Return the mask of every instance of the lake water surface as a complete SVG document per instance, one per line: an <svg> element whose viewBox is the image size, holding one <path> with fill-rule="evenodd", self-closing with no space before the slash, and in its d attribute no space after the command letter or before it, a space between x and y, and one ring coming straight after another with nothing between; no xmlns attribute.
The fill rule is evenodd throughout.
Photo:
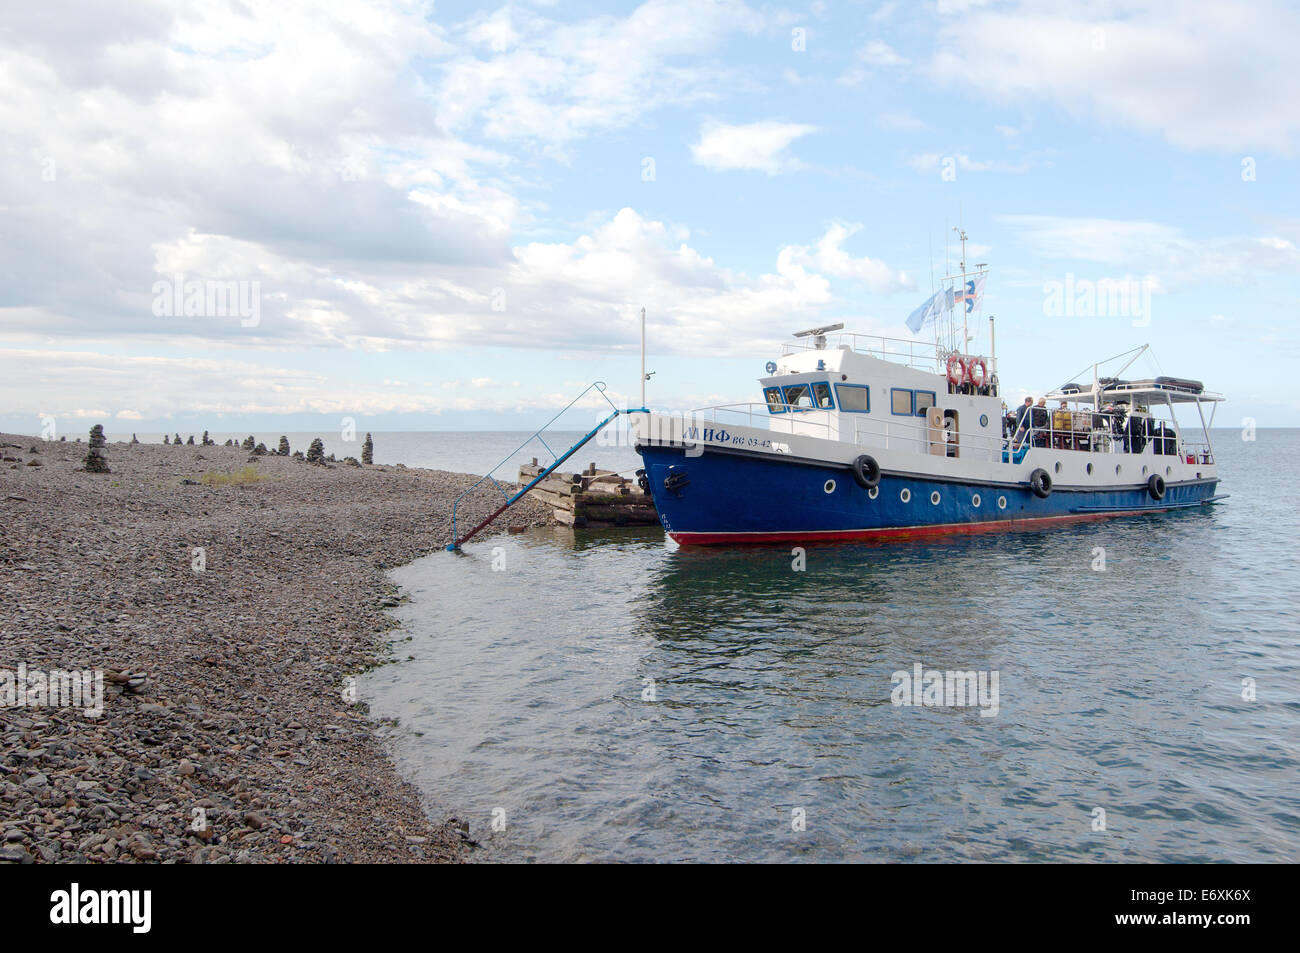
<svg viewBox="0 0 1300 953"><path fill-rule="evenodd" d="M1227 502L1204 510L1116 519L1051 530L921 542L809 546L800 572L789 549L681 550L658 531L545 531L473 541L461 556L439 552L392 573L411 599L396 612L404 627L392 663L365 675L360 689L376 714L397 718L399 765L424 791L431 813L465 818L490 860L1293 861L1300 859L1300 630L1295 597L1300 584L1300 430L1265 430L1252 443L1224 431L1217 442ZM922 668L997 673L998 708L895 706L892 674ZM459 460L477 459L472 435L443 435ZM1102 547L1106 570L1093 570Z"/></svg>

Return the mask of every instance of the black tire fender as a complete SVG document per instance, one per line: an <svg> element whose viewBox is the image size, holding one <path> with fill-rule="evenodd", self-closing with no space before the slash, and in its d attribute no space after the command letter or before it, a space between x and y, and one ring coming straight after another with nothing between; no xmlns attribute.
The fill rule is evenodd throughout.
<svg viewBox="0 0 1300 953"><path fill-rule="evenodd" d="M1045 499L1049 497L1052 491L1052 481L1050 475L1044 469L1038 468L1031 472L1029 479L1030 486L1035 496L1041 499Z"/></svg>
<svg viewBox="0 0 1300 953"><path fill-rule="evenodd" d="M852 461L851 468L855 482L862 488L869 490L878 486L881 478L881 468L877 461L869 455L860 455Z"/></svg>
<svg viewBox="0 0 1300 953"><path fill-rule="evenodd" d="M1150 495L1154 500L1160 501L1166 493L1166 486L1164 478L1159 474L1152 474L1147 481L1147 488Z"/></svg>

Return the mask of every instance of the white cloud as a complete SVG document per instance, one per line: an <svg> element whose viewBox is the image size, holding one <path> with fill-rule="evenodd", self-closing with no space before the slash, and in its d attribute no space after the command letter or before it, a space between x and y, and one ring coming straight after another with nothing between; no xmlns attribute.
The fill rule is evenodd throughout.
<svg viewBox="0 0 1300 953"><path fill-rule="evenodd" d="M910 114L902 112L890 112L881 114L877 118L878 125L884 130L894 132L921 132L930 130L930 126L920 119Z"/></svg>
<svg viewBox="0 0 1300 953"><path fill-rule="evenodd" d="M871 66L880 67L894 67L907 65L909 60L899 54L888 44L879 40L873 40L858 50L857 57Z"/></svg>
<svg viewBox="0 0 1300 953"><path fill-rule="evenodd" d="M593 132L624 127L664 105L715 101L722 90L737 88L743 81L739 74L715 65L707 55L736 33L752 35L764 27L764 18L738 0L648 0L624 18L603 15L575 21L556 21L516 8L473 19L465 27L466 37L486 55L464 50L438 64L441 76L437 91L440 120L454 130L477 126L489 139L540 142L549 154L563 156L566 145Z"/></svg>
<svg viewBox="0 0 1300 953"><path fill-rule="evenodd" d="M927 68L934 79L958 89L973 89L1000 102L1051 101L1073 112L1158 134L1177 146L1231 153L1260 148L1293 155L1300 140L1300 72L1295 69L1295 37L1300 35L1300 12L1291 4L1262 0L1245 11L1238 3L1211 0L1190 4L1168 0L1114 0L1100 8L1089 0L1065 0L1048 8L1036 3L1018 3L941 19L938 51Z"/></svg>
<svg viewBox="0 0 1300 953"><path fill-rule="evenodd" d="M790 144L800 137L816 131L816 127L804 124L765 121L740 125L706 124L701 130L699 142L691 146L692 156L696 163L715 171L740 169L764 171L771 175L799 167L798 161L788 156L786 151Z"/></svg>
<svg viewBox="0 0 1300 953"><path fill-rule="evenodd" d="M912 156L906 161L919 174L936 174L945 168L951 167L959 172L995 172L1011 174L1020 174L1030 171L1034 166L1034 161L1029 157L1016 162L1004 160L974 160L967 153L943 154L936 152L929 152Z"/></svg>
<svg viewBox="0 0 1300 953"><path fill-rule="evenodd" d="M1041 216L1000 216L997 221L1017 229L1024 244L1045 258L1092 262L1125 270L1149 273L1162 279L1164 286L1171 287L1215 280L1236 284L1251 283L1263 275L1300 273L1300 248L1290 239L1276 236L1240 236L1193 239L1174 226L1149 221Z"/></svg>
<svg viewBox="0 0 1300 953"><path fill-rule="evenodd" d="M299 370L246 361L122 355L73 350L0 348L0 400L12 416L30 415L34 424L42 416L104 421L114 418L125 421L166 419L180 414L235 415L438 413L460 410L511 412L517 409L560 408L572 400L572 394L544 394L525 401L506 397L415 394ZM34 394L29 382L42 380L43 391Z"/></svg>
<svg viewBox="0 0 1300 953"><path fill-rule="evenodd" d="M789 261L832 276L854 279L866 285L873 293L884 294L915 288L915 282L904 273L881 261L865 257L853 257L842 248L843 242L864 228L861 224L837 223L831 225L819 241L811 248L804 246L790 246L783 251Z"/></svg>

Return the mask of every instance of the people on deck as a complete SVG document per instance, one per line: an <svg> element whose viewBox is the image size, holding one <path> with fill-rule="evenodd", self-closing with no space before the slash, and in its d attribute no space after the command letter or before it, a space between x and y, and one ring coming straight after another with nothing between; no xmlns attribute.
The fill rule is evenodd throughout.
<svg viewBox="0 0 1300 953"><path fill-rule="evenodd" d="M1037 447L1048 447L1049 439L1048 431L1049 423L1049 416L1045 398L1039 398L1037 404L1032 407L1030 415L1031 426L1034 430L1033 439L1033 445Z"/></svg>

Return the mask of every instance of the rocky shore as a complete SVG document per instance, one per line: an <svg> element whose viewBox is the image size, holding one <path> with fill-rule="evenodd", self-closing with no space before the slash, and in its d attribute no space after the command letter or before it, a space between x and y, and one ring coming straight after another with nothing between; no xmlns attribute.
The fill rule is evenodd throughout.
<svg viewBox="0 0 1300 953"><path fill-rule="evenodd" d="M343 463L321 465L235 447L109 443L103 450L109 473L86 472L87 443L0 435L0 671L103 670L103 713L96 719L73 707L0 707L0 862L404 862L461 860L469 849L454 818L427 818L417 792L397 775L380 726L350 690L351 676L386 659L390 609L399 596L382 572L447 544L452 500L476 478L447 472ZM550 523L549 509L525 500L501 520L514 526ZM500 501L486 491L462 507L462 522L472 526Z"/></svg>

